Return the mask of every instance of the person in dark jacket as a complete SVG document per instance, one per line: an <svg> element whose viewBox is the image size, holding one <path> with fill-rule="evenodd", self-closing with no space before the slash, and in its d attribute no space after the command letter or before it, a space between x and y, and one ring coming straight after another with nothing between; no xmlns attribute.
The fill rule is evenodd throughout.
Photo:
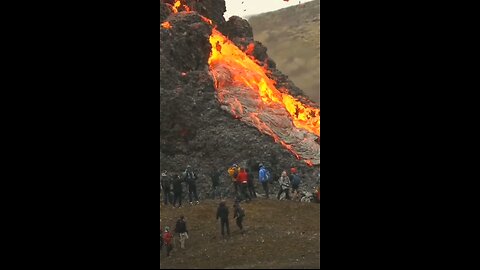
<svg viewBox="0 0 480 270"><path fill-rule="evenodd" d="M179 175L175 175L174 177L173 184L173 190L174 194L173 203L173 207L177 206L176 205L177 199L179 203L178 207L181 207L182 205L182 194L183 190L182 181Z"/></svg>
<svg viewBox="0 0 480 270"><path fill-rule="evenodd" d="M248 176L248 190L251 198L257 198L254 185L254 177L253 173L252 173L247 169L245 169L246 172Z"/></svg>
<svg viewBox="0 0 480 270"><path fill-rule="evenodd" d="M236 219L236 223L238 227L239 227L242 234L244 234L243 226L242 224L245 213L244 209L240 206L240 205L238 201L234 203L234 219Z"/></svg>
<svg viewBox="0 0 480 270"><path fill-rule="evenodd" d="M290 171L291 171L290 180L293 196L292 200L296 200L299 195L299 187L301 183L301 179L299 175L298 174L297 169L294 167L292 167Z"/></svg>
<svg viewBox="0 0 480 270"><path fill-rule="evenodd" d="M185 249L185 240L188 239L188 231L187 229L185 220L183 215L181 216L180 216L179 220L177 220L175 229L174 231L179 234L179 239L181 246L182 249Z"/></svg>
<svg viewBox="0 0 480 270"><path fill-rule="evenodd" d="M190 165L188 165L184 173L184 180L187 184L188 185L188 189L189 201L192 206L193 203L192 198L192 194L195 199L197 205L198 203L199 205L199 201L197 193L196 181L198 177L197 176L193 171L193 170Z"/></svg>
<svg viewBox="0 0 480 270"><path fill-rule="evenodd" d="M164 204L167 205L169 204L167 203L172 203L173 199L171 193L171 180L169 176L168 177L167 172L168 171L164 170L161 175L161 185L164 195Z"/></svg>
<svg viewBox="0 0 480 270"><path fill-rule="evenodd" d="M210 174L210 175L212 182L212 193L211 195L214 200L215 198L215 197L220 195L219 189L220 182L219 177L220 179L221 172L215 169L213 169Z"/></svg>
<svg viewBox="0 0 480 270"><path fill-rule="evenodd" d="M229 211L225 201L223 200L222 200L219 205L218 209L217 210L217 214L216 218L218 222L219 217L221 221L221 233L223 237L225 235L224 230L225 226L226 228L228 237L230 234L229 225L228 214L229 216Z"/></svg>

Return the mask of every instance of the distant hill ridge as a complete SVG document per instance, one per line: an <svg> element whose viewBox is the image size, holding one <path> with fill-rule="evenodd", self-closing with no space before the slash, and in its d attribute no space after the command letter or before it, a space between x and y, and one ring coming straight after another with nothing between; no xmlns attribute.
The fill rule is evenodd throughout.
<svg viewBox="0 0 480 270"><path fill-rule="evenodd" d="M259 41L265 45L268 49L268 54L275 62L279 70L286 75L315 102L320 102L320 0L316 0L271 12L251 16L248 20L253 29L254 39Z"/></svg>

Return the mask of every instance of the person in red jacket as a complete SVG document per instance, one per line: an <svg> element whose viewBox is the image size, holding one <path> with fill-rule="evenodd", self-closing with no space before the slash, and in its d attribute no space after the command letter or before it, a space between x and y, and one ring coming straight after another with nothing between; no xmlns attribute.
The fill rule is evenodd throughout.
<svg viewBox="0 0 480 270"><path fill-rule="evenodd" d="M236 180L239 187L240 185L241 191L241 200L246 199L248 199L248 201L251 201L251 197L249 195L247 191L248 189L248 175L244 168L241 168L239 173L238 174Z"/></svg>
<svg viewBox="0 0 480 270"><path fill-rule="evenodd" d="M172 239L173 239L173 235L170 231L170 229L167 225L165 228L165 232L163 234L163 240L165 247L166 245L167 253L167 257L171 256L170 255L170 253L173 248Z"/></svg>

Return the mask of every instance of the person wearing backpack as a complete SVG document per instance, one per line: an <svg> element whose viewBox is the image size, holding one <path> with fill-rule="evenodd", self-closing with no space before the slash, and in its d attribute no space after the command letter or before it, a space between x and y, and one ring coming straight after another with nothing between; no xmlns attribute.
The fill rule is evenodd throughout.
<svg viewBox="0 0 480 270"><path fill-rule="evenodd" d="M241 200L245 199L249 201L251 201L251 197L249 195L247 191L248 187L248 175L244 168L241 168L239 173L238 174L237 178L237 182L240 187L241 193Z"/></svg>
<svg viewBox="0 0 480 270"><path fill-rule="evenodd" d="M181 249L185 249L185 239L186 241L189 237L188 236L188 231L187 229L185 220L183 215L181 215L179 219L180 220L177 220L175 229L174 231L179 234L179 240L181 245Z"/></svg>
<svg viewBox="0 0 480 270"><path fill-rule="evenodd" d="M288 200L290 200L289 192L290 180L287 175L287 171L283 171L280 178L279 177L278 181L280 185L280 190L277 196L277 199L280 200L280 197L283 192L285 192L287 201Z"/></svg>
<svg viewBox="0 0 480 270"><path fill-rule="evenodd" d="M237 179L239 171L240 168L239 168L237 164L233 164L228 170L228 173L231 178L231 180L234 186L234 190L235 194L234 197L237 197L238 195L238 190L239 188L237 183Z"/></svg>
<svg viewBox="0 0 480 270"><path fill-rule="evenodd" d="M259 165L260 169L259 170L259 182L261 183L266 195L267 200L269 197L269 191L268 184L270 180L270 173L261 162Z"/></svg>
<svg viewBox="0 0 480 270"><path fill-rule="evenodd" d="M243 219L245 216L245 210L241 207L239 202L237 200L234 205L234 219L236 219L236 223L238 227L239 227L242 234L244 234L243 225L242 226Z"/></svg>
<svg viewBox="0 0 480 270"><path fill-rule="evenodd" d="M189 201L190 205L193 205L192 196L193 195L197 204L199 204L199 201L197 193L196 181L198 177L197 176L193 171L190 165L188 165L184 173L184 180L187 184L188 185L188 189Z"/></svg>
<svg viewBox="0 0 480 270"><path fill-rule="evenodd" d="M293 200L294 200L298 197L299 191L299 186L301 182L300 176L299 176L296 168L292 167L291 169L290 182L292 186Z"/></svg>

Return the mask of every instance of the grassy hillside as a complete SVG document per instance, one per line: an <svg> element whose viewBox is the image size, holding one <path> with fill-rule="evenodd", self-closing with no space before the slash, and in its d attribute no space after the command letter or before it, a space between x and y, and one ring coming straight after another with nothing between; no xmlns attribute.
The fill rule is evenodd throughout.
<svg viewBox="0 0 480 270"><path fill-rule="evenodd" d="M209 200L195 206L188 206L178 209L174 209L170 206L166 207L162 204L160 208L161 226L167 226L174 227L175 222L181 214L185 215L190 238L186 243L186 250L174 249L170 257L166 257L165 248L160 254L160 268L165 269L183 268L196 269L206 268L221 269L271 269L320 268L320 205L315 203L304 203L288 201L267 200L258 198L250 203L243 203L242 205L246 211L246 217L243 223L247 233L242 236L233 218L233 201L228 199L227 204L230 211L230 226L231 234L230 238L223 239L220 232L220 222L215 220L218 201ZM177 237L176 244L180 245Z"/></svg>
<svg viewBox="0 0 480 270"><path fill-rule="evenodd" d="M263 43L268 49L268 54L277 63L277 68L285 74L314 101L320 102L320 0L316 0L299 5L271 12L253 16L248 19L253 29L254 35L254 39Z"/></svg>

